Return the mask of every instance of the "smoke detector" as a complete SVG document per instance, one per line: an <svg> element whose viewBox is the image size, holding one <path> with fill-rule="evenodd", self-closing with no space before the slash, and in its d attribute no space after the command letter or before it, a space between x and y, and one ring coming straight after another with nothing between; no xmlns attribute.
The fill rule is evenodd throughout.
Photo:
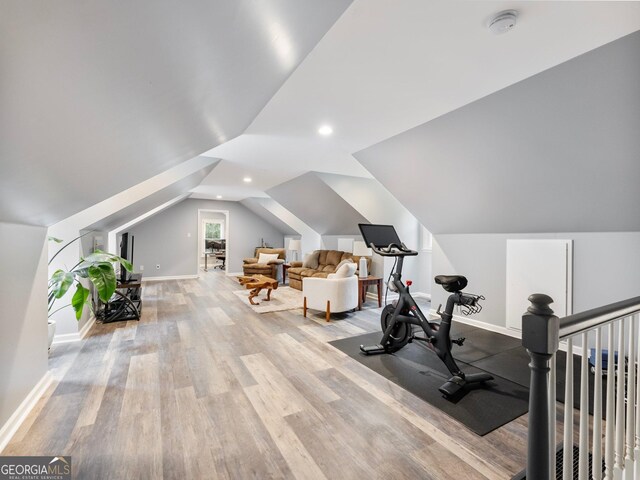
<svg viewBox="0 0 640 480"><path fill-rule="evenodd" d="M490 31L497 35L503 34L508 32L512 30L515 26L517 21L517 11L513 10L506 10L498 13L491 18L488 23L488 27Z"/></svg>

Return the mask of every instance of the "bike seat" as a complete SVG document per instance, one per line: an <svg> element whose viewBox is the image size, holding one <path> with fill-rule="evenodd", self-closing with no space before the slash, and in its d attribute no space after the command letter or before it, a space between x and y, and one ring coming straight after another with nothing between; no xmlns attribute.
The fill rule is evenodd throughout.
<svg viewBox="0 0 640 480"><path fill-rule="evenodd" d="M460 291L466 287L468 283L466 277L457 275L439 275L434 278L435 282L443 287L445 291L454 293Z"/></svg>

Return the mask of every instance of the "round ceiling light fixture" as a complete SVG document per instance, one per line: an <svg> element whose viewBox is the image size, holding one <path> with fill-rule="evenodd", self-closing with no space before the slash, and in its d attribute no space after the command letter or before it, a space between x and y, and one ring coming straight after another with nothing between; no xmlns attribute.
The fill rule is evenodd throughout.
<svg viewBox="0 0 640 480"><path fill-rule="evenodd" d="M253 180L249 177L244 177L243 180L245 183L249 183Z"/></svg>
<svg viewBox="0 0 640 480"><path fill-rule="evenodd" d="M222 195L216 195L216 199L222 199Z"/></svg>
<svg viewBox="0 0 640 480"><path fill-rule="evenodd" d="M331 126L327 125L323 125L318 129L318 133L321 135L326 136L330 135L333 133L333 129Z"/></svg>
<svg viewBox="0 0 640 480"><path fill-rule="evenodd" d="M488 29L493 33L497 35L503 34L508 32L512 30L516 25L517 21L517 11L513 10L506 10L498 13L491 18L488 23Z"/></svg>

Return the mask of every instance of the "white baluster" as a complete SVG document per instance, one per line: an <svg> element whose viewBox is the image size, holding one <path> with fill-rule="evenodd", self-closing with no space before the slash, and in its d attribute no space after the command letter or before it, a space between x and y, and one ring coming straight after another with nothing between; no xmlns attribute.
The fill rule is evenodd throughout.
<svg viewBox="0 0 640 480"><path fill-rule="evenodd" d="M579 480L588 480L589 438L589 393L588 386L589 382L588 369L588 333L584 332L581 337L582 341L581 372L580 401L580 407L579 414L580 418L579 423L580 428L579 433L579 451L578 476Z"/></svg>
<svg viewBox="0 0 640 480"><path fill-rule="evenodd" d="M594 389L593 428L593 445L592 449L593 455L593 464L592 476L594 480L602 480L602 386L602 328L598 327L595 331L595 368Z"/></svg>
<svg viewBox="0 0 640 480"><path fill-rule="evenodd" d="M635 450L634 455L635 459L634 474L635 472L634 478L640 478L640 379L638 376L640 372L636 372L636 399L635 430ZM640 366L640 341L637 341L637 361L635 366L629 366L635 369ZM638 322L638 315L636 315L635 321Z"/></svg>
<svg viewBox="0 0 640 480"><path fill-rule="evenodd" d="M625 399L625 327L626 321L622 318L619 322L618 352L616 394L616 429L615 452L615 460L614 479L622 478L622 472L624 468L625 444L625 407L624 403Z"/></svg>
<svg viewBox="0 0 640 480"><path fill-rule="evenodd" d="M564 418L563 449L563 480L573 480L573 341L570 337L567 341L565 384Z"/></svg>
<svg viewBox="0 0 640 480"><path fill-rule="evenodd" d="M605 453L605 480L613 480L614 462L614 440L615 442L614 430L615 420L614 422L615 411L614 407L615 403L615 392L614 388L615 376L614 344L615 326L613 322L608 325L608 345L607 382L606 410Z"/></svg>
<svg viewBox="0 0 640 480"><path fill-rule="evenodd" d="M550 360L549 393L549 457L550 479L556 479L556 422L557 411L556 400L556 354L553 354Z"/></svg>
<svg viewBox="0 0 640 480"><path fill-rule="evenodd" d="M635 424L635 406L636 372L635 368L636 340L637 333L636 324L636 318L630 318L629 333L628 368L627 386L626 433L625 480L633 480L634 458Z"/></svg>

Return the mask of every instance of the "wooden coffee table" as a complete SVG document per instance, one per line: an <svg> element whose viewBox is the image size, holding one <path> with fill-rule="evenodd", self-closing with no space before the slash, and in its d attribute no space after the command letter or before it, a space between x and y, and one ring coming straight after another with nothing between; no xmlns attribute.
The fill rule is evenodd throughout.
<svg viewBox="0 0 640 480"><path fill-rule="evenodd" d="M272 278L257 274L259 275L243 276L238 277L240 284L244 285L246 289L250 290L248 299L251 305L260 305L256 303L252 300L260 293L262 289L268 289L267 294L266 301L270 300L271 291L277 289L278 285L278 281Z"/></svg>

